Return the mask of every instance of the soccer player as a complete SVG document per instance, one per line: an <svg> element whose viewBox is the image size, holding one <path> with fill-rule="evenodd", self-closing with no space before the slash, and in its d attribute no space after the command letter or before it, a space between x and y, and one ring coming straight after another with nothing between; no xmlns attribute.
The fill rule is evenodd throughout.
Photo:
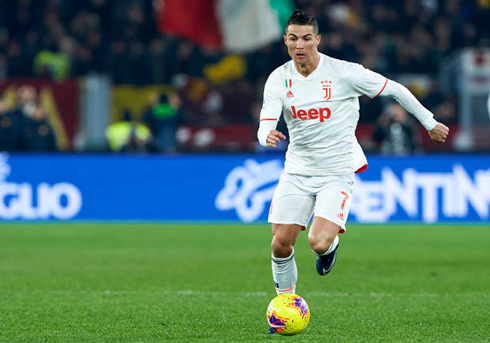
<svg viewBox="0 0 490 343"><path fill-rule="evenodd" d="M339 241L338 234L344 232L350 206L355 173L367 169L367 160L354 134L359 116L359 96L366 95L372 98L380 96L390 96L419 120L435 143L444 143L450 130L434 119L432 113L422 106L416 98L403 86L357 64L332 58L319 52L317 48L321 38L316 20L308 14L300 10L295 10L288 21L283 39L287 47L291 60L273 71L266 82L258 132L258 139L261 145L274 148L286 136L275 129L282 112L289 131L290 141L286 155L285 168L274 194L268 219L272 226L272 272L277 294L286 293L296 293L297 271L294 255L294 245L301 230L305 228L314 212L314 217L308 233L308 242L313 252L317 255L316 270L321 276L329 273L335 263Z"/></svg>

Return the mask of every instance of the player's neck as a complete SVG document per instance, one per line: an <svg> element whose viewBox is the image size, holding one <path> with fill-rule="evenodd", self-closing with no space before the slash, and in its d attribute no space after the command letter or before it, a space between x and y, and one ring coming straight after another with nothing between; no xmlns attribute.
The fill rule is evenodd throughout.
<svg viewBox="0 0 490 343"><path fill-rule="evenodd" d="M306 63L302 64L301 64L294 62L294 64L297 70L302 76L306 77L312 73L317 67L318 66L320 57L318 53L316 53L311 61L307 61Z"/></svg>

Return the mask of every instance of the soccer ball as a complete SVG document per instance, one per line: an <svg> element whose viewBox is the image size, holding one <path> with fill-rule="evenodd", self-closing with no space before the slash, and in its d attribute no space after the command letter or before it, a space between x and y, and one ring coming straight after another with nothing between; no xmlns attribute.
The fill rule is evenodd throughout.
<svg viewBox="0 0 490 343"><path fill-rule="evenodd" d="M306 302L303 298L295 294L285 293L277 296L271 301L268 307L266 315L268 323L271 327L276 329L279 334L284 335L294 335L300 333L307 327L310 317L310 313L309 308Z"/></svg>

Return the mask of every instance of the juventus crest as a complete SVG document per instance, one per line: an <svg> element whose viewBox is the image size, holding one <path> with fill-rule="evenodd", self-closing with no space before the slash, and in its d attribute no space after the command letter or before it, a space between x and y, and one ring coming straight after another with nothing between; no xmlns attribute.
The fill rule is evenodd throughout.
<svg viewBox="0 0 490 343"><path fill-rule="evenodd" d="M329 81L325 80L326 81L321 81L322 87L325 92L324 100L329 100L331 97L331 83L333 82Z"/></svg>

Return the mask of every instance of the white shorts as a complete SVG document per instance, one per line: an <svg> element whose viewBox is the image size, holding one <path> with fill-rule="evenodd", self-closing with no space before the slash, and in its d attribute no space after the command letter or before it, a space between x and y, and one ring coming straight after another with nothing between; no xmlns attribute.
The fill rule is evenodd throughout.
<svg viewBox="0 0 490 343"><path fill-rule="evenodd" d="M268 222L278 224L297 224L306 227L308 224L313 214L333 222L341 227L340 233L345 232L345 225L349 212L351 201L351 196L355 178L354 173L348 175L332 176L307 176L291 174L283 172L281 176L273 197L270 208Z"/></svg>

